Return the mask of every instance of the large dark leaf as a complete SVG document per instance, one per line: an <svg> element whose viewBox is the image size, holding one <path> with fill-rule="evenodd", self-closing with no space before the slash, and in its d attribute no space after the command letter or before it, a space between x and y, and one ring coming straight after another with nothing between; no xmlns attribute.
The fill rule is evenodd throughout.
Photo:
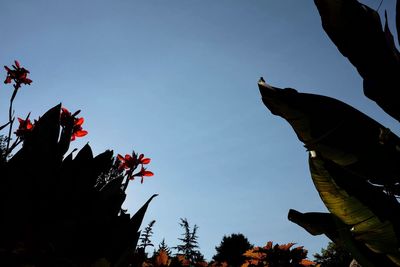
<svg viewBox="0 0 400 267"><path fill-rule="evenodd" d="M111 150L106 150L106 151L94 157L92 165L94 174L97 177L102 173L110 169L112 165L113 161L113 151Z"/></svg>
<svg viewBox="0 0 400 267"><path fill-rule="evenodd" d="M362 242L358 241L353 237L349 227L342 222L331 213L312 212L302 213L295 210L289 210L288 219L302 227L308 232L313 235L319 235L324 234L334 242L337 243L346 248L357 261L365 267L369 266L376 267L384 266L389 267L393 266L398 266L390 260L383 254L375 253L371 253L370 249L363 244Z"/></svg>
<svg viewBox="0 0 400 267"><path fill-rule="evenodd" d="M138 231L143 220L145 214L147 210L148 206L154 197L158 196L158 194L153 194L143 206L132 216L131 221L131 225L134 230L135 228L137 232Z"/></svg>
<svg viewBox="0 0 400 267"><path fill-rule="evenodd" d="M391 38L388 38L388 27L386 33L382 30L382 26L379 15L376 11L362 4L355 0L314 0L320 14L323 28L342 54L350 60L364 80L364 92L367 97L375 101L383 110L400 122L400 106L398 102L400 98L400 69L399 54Z"/></svg>
<svg viewBox="0 0 400 267"><path fill-rule="evenodd" d="M381 184L394 184L400 181L400 151L400 139L386 128L374 120L352 107L338 100L324 96L312 94L300 93L291 88L281 89L267 85L261 78L259 86L263 102L272 113L282 117L288 121L296 133L300 141L302 141L307 149L315 151L322 156L351 171L358 173L360 177Z"/></svg>
<svg viewBox="0 0 400 267"><path fill-rule="evenodd" d="M48 111L36 122L31 136L25 141L24 145L24 149L29 151L32 155L32 159L37 160L42 160L49 161L60 160L57 153L57 146L60 128L60 117L61 103Z"/></svg>
<svg viewBox="0 0 400 267"><path fill-rule="evenodd" d="M371 249L370 253L377 253L384 254L392 261L400 266L400 243L396 229L399 221L398 214L399 209L398 204L392 202L388 199L380 192L376 192L365 184L365 181L357 179L349 173L345 174L340 171L341 167L333 165L319 157L309 157L310 169L313 182L320 196L328 210L344 223L350 231L354 239L364 244ZM383 214L378 209L384 207L388 207L388 210ZM360 184L359 190L355 187ZM351 187L350 184L354 184L354 188ZM371 199L367 199L369 193ZM372 204L375 200L376 205Z"/></svg>

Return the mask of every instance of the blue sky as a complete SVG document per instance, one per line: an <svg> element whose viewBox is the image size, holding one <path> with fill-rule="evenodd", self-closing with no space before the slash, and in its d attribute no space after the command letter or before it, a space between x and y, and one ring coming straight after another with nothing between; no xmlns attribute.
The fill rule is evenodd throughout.
<svg viewBox="0 0 400 267"><path fill-rule="evenodd" d="M81 109L89 135L75 142L73 146L79 148L89 141L96 155L108 148L122 154L129 153L134 149L153 159L149 167L155 174L142 185L136 181L130 185L125 206L132 214L154 193L160 193L149 208L143 225L155 219L153 243L157 245L164 237L168 245L175 246L182 231L179 226L179 218L187 218L190 223L199 225L199 245L207 260L211 258L224 235L241 232L254 244L263 245L270 240L280 243L295 242L309 250L311 255L327 245L327 238L311 236L301 228L287 220L287 213L290 207L304 212L326 210L312 184L308 170L307 153L289 126L283 119L273 116L262 104L256 82L261 75L269 83L279 87L292 87L301 91L331 96L351 104L399 134L400 130L396 122L362 94L362 82L354 68L342 57L323 31L318 13L312 1L280 0L218 0L161 0L153 1L103 0L69 1L19 0L15 1L0 1L1 64L10 65L16 58L31 71L32 85L21 89L15 104L16 116L24 117L31 110L33 119L60 102L71 111ZM0 118L5 121L11 88L1 85ZM384 0L380 13L387 9L394 33L395 0ZM376 9L379 0L363 1Z"/></svg>

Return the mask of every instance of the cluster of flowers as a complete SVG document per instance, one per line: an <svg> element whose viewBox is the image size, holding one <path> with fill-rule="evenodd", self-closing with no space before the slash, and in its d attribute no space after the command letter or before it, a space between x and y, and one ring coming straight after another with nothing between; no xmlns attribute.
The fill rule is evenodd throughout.
<svg viewBox="0 0 400 267"><path fill-rule="evenodd" d="M141 177L141 183L143 183L143 178L147 176L153 176L153 172L147 170L143 167L151 162L151 158L144 158L143 154L138 155L134 151L132 155L126 154L124 158L122 155L118 154L117 159L119 163L119 171L123 172L124 170L129 180L133 180L136 177ZM81 127L84 122L84 117L77 117L81 110L72 113L67 109L63 107L61 110L60 119L60 124L63 129L72 129L71 140L72 142L78 137L86 136L89 133ZM8 84L14 81L14 89L15 89L13 97L15 96L16 92L21 86L21 84L26 84L30 85L33 81L26 76L31 72L21 66L19 62L16 59L13 66L12 64L12 68L5 66L4 67L7 72L7 75L4 83ZM33 124L27 115L26 119L18 118L19 123L19 127L14 133L20 140L24 140L33 131L36 121L35 119ZM133 173L140 165L141 167L140 171Z"/></svg>
<svg viewBox="0 0 400 267"><path fill-rule="evenodd" d="M119 165L119 171L125 171L125 173L130 180L134 180L135 177L141 177L141 183L143 183L143 181L144 177L149 176L153 176L153 172L149 171L144 168L144 165L146 165L150 163L151 159L149 158L145 158L143 153L138 156L133 150L132 155L126 154L125 157L119 154L118 153L117 158L120 164ZM138 166L142 166L139 172L134 173Z"/></svg>
<svg viewBox="0 0 400 267"><path fill-rule="evenodd" d="M20 64L16 59L14 62L16 64L12 65L13 70L7 66L4 66L5 70L7 71L7 75L5 80L4 83L7 84L11 83L13 81L15 82L14 87L16 89L20 88L22 83L23 84L28 84L29 86L32 82L31 78L30 80L27 76L30 72L26 69L20 66Z"/></svg>
<svg viewBox="0 0 400 267"><path fill-rule="evenodd" d="M75 140L77 136L78 137L82 137L88 134L88 132L82 129L82 125L84 121L84 117L77 118L76 115L81 111L79 110L72 114L66 108L62 108L60 116L60 125L64 128L70 126L72 129L71 141ZM16 136L23 140L30 134L34 128L36 120L32 123L28 116L26 119L18 118L19 126L15 133Z"/></svg>

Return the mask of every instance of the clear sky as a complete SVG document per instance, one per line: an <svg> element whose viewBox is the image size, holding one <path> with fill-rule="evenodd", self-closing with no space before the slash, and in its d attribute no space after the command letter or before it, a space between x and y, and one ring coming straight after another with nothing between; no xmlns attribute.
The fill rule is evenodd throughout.
<svg viewBox="0 0 400 267"><path fill-rule="evenodd" d="M257 85L258 78L263 75L267 82L279 87L292 87L301 91L332 96L353 105L399 134L400 129L395 122L362 94L362 82L354 68L342 57L323 31L318 13L311 0L111 0L26 0L10 1L0 0L0 65L10 65L16 58L31 71L32 85L21 88L15 104L16 116L24 117L31 110L31 118L36 118L48 109L60 102L71 111L81 109L89 135L74 142L72 146L79 148L89 141L96 155L108 148L122 154L129 153L134 149L153 159L148 168L156 174L141 185L138 180L130 184L125 205L132 214L154 193L160 193L149 208L143 226L155 218L153 243L157 245L164 238L169 246L176 246L182 230L179 226L179 218L187 218L190 224L198 224L200 250L210 260L223 236L241 232L254 244L263 245L270 240L280 243L295 242L306 247L311 255L327 245L327 238L311 236L301 228L287 220L287 212L291 208L304 212L326 210L311 181L307 163L307 153L288 124L283 119L273 116L262 104ZM5 122L11 86L0 85L0 118ZM395 0L385 0L380 10L381 15L387 8L394 33ZM380 0L362 1L376 9Z"/></svg>

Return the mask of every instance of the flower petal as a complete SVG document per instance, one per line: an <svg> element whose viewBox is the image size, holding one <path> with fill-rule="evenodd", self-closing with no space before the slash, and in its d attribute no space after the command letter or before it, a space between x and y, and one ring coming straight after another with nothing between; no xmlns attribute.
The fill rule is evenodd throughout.
<svg viewBox="0 0 400 267"><path fill-rule="evenodd" d="M63 107L61 108L63 113L68 114L69 114L71 113L67 110L69 109L67 109Z"/></svg>
<svg viewBox="0 0 400 267"><path fill-rule="evenodd" d="M74 123L75 126L79 126L83 124L84 123L84 119L82 116L81 118L77 118Z"/></svg>
<svg viewBox="0 0 400 267"><path fill-rule="evenodd" d="M119 154L118 153L117 157L119 161L124 162L125 161L123 156Z"/></svg>
<svg viewBox="0 0 400 267"><path fill-rule="evenodd" d="M3 82L6 84L11 83L12 80L10 76L7 76L5 81Z"/></svg>
<svg viewBox="0 0 400 267"><path fill-rule="evenodd" d="M150 171L144 170L144 172L143 170L141 174L143 175L141 176L153 176L154 174L154 173Z"/></svg>
<svg viewBox="0 0 400 267"><path fill-rule="evenodd" d="M150 158L143 158L141 161L142 164L149 164L151 160Z"/></svg>
<svg viewBox="0 0 400 267"><path fill-rule="evenodd" d="M88 134L88 131L82 130L78 130L80 131L77 131L73 134L78 137L82 137Z"/></svg>

